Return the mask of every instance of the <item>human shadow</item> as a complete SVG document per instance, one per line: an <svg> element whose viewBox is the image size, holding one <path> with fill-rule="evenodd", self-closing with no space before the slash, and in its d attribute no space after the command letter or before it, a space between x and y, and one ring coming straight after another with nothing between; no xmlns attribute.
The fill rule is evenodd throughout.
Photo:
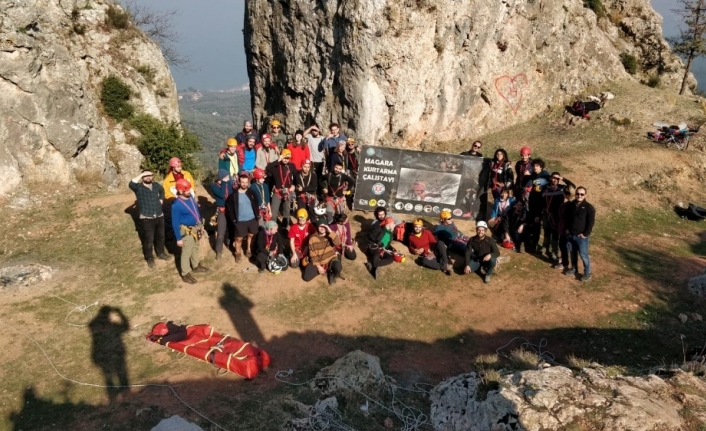
<svg viewBox="0 0 706 431"><path fill-rule="evenodd" d="M219 298L219 304L229 316L239 335L242 339L261 347L265 345L265 339L250 310L256 305L240 292L237 287L229 283L224 283L221 288L223 293Z"/></svg>
<svg viewBox="0 0 706 431"><path fill-rule="evenodd" d="M98 313L88 325L92 339L91 359L100 368L103 374L107 393L110 400L114 401L121 392L127 389L129 382L126 364L126 349L122 339L123 335L129 330L130 326L127 318L119 308L107 306L100 307Z"/></svg>

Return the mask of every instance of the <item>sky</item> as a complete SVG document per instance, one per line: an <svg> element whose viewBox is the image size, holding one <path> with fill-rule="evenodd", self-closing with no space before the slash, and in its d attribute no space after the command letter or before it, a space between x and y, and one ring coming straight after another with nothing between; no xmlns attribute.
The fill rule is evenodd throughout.
<svg viewBox="0 0 706 431"><path fill-rule="evenodd" d="M171 68L179 90L191 87L203 90L210 89L225 89L242 86L248 82L247 70L245 60L243 35L244 13L244 0L134 0L137 4L160 10L174 10L178 12L174 19L174 24L182 39L176 46L179 52L190 59L192 70ZM651 0L654 9L664 17L663 31L666 36L675 35L679 20L670 10L675 7L676 0ZM706 62L700 62L696 66L697 78L701 75L706 75Z"/></svg>

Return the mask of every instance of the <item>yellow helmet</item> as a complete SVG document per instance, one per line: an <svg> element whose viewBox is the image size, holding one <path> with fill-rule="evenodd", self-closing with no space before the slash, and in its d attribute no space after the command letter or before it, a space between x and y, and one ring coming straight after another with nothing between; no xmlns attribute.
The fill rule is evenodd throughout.
<svg viewBox="0 0 706 431"><path fill-rule="evenodd" d="M347 137L347 142L352 143L356 142L355 141L355 139L351 137L349 137L348 139Z"/></svg>
<svg viewBox="0 0 706 431"><path fill-rule="evenodd" d="M236 139L234 138L229 138L227 141L227 146L229 147L233 147L238 145L238 143Z"/></svg>
<svg viewBox="0 0 706 431"><path fill-rule="evenodd" d="M288 149L283 149L281 152L281 157L285 158L286 157L290 157L291 159L291 151Z"/></svg>
<svg viewBox="0 0 706 431"><path fill-rule="evenodd" d="M421 218L417 218L413 223L414 226L423 226L423 220Z"/></svg>
<svg viewBox="0 0 706 431"><path fill-rule="evenodd" d="M270 126L280 126L281 124L279 120L275 119L274 119L270 121Z"/></svg>
<svg viewBox="0 0 706 431"><path fill-rule="evenodd" d="M302 218L307 219L308 217L308 212L306 209L302 208L298 209L296 214L297 218Z"/></svg>
<svg viewBox="0 0 706 431"><path fill-rule="evenodd" d="M451 219L452 217L452 215L451 210L447 209L443 209L440 214L440 219L443 220Z"/></svg>

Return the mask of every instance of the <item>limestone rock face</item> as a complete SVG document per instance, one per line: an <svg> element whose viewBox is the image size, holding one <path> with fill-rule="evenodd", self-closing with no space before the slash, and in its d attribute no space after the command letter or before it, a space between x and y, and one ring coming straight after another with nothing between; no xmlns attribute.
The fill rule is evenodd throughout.
<svg viewBox="0 0 706 431"><path fill-rule="evenodd" d="M261 126L272 117L282 120L287 131L316 122L325 128L331 120L341 123L343 131L366 143L414 145L420 142L474 137L524 121L542 112L547 106L565 103L588 86L604 84L619 78L629 78L620 60L620 53L633 53L649 75L658 70L664 73L662 84L676 87L682 63L667 50L661 31L661 19L646 0L603 0L607 16L599 18L579 0L444 0L290 1L246 0L245 40L254 119Z"/></svg>
<svg viewBox="0 0 706 431"><path fill-rule="evenodd" d="M176 87L159 47L134 28L123 30L110 29L104 22L109 3L103 0L64 2L57 0L0 0L0 172L4 173L0 186L0 195L9 194L24 182L67 184L82 178L115 186L136 174L140 164L133 159L140 156L126 148L113 148L125 142L116 142L113 123L102 114L100 101L101 81L112 74L123 80L133 91L131 102L139 112L145 112L165 121L179 121ZM121 156L120 160L111 160L112 150ZM145 72L149 79L138 72L138 68ZM119 165L125 159L133 160Z"/></svg>

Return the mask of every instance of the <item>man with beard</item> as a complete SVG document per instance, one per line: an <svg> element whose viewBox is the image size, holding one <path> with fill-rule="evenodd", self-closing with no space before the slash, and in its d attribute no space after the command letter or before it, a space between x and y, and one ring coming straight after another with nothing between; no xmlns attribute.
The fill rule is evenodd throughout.
<svg viewBox="0 0 706 431"><path fill-rule="evenodd" d="M305 160L302 165L302 169L294 175L294 183L298 208L303 208L308 211L309 215L313 217L313 210L317 203L316 193L318 188L318 178L315 172L311 171L312 164L310 160Z"/></svg>
<svg viewBox="0 0 706 431"><path fill-rule="evenodd" d="M257 151L261 145L256 144L256 138L252 136L247 139L245 143L238 146L237 153L237 157L239 164L239 170L251 176L256 168Z"/></svg>
<svg viewBox="0 0 706 431"><path fill-rule="evenodd" d="M559 217L559 210L564 201L563 191L566 186L576 187L570 180L563 178L559 172L553 172L550 178L550 182L546 187L542 193L543 201L542 223L544 235L543 243L542 247L546 250L546 255L552 260L554 264L558 263L559 245L559 233L558 229ZM565 185L559 183L563 181Z"/></svg>
<svg viewBox="0 0 706 431"><path fill-rule="evenodd" d="M256 196L250 188L250 181L248 175L242 174L238 179L238 189L231 194L226 201L226 215L234 229L234 255L236 263L241 261L242 256L241 251L244 238L247 238L246 245L244 253L246 257L250 257L252 248L252 238L258 232L259 226L259 210Z"/></svg>
<svg viewBox="0 0 706 431"><path fill-rule="evenodd" d="M228 228L228 221L226 217L226 202L229 196L234 192L231 178L227 171L223 169L218 169L216 181L212 185L212 193L215 199L217 222L217 229L215 245L216 257L217 260L221 258L224 244L227 236L232 240L232 236Z"/></svg>
<svg viewBox="0 0 706 431"><path fill-rule="evenodd" d="M424 267L443 271L447 276L451 276L451 269L448 263L448 257L446 254L442 255L437 252L438 248L438 241L430 231L424 228L422 219L416 219L413 223L413 232L409 237L408 241L409 243L408 247L411 254L417 256L419 264Z"/></svg>
<svg viewBox="0 0 706 431"><path fill-rule="evenodd" d="M334 152L340 141L347 142L347 137L340 133L340 126L336 123L332 123L329 127L330 133L326 137L320 144L318 149L324 152L324 161L328 164L324 167L329 168L330 156Z"/></svg>
<svg viewBox="0 0 706 431"><path fill-rule="evenodd" d="M566 208L566 229L568 250L570 254L571 267L563 272L567 275L574 275L578 269L578 257L580 256L584 266L584 273L580 281L585 282L590 281L592 272L591 271L590 259L588 251L589 244L589 240L595 221L595 207L586 201L586 197L587 191L585 187L581 186L576 189L575 196L575 200Z"/></svg>
<svg viewBox="0 0 706 431"><path fill-rule="evenodd" d="M272 143L271 136L268 134L263 134L261 147L257 150L255 163L256 167L265 171L268 165L273 162L277 161L279 153L276 148Z"/></svg>
<svg viewBox="0 0 706 431"><path fill-rule="evenodd" d="M276 218L281 210L282 218L282 223L284 227L288 227L290 223L291 209L291 205L294 199L294 193L295 189L294 182L294 175L296 171L294 165L290 162L291 158L291 152L287 149L283 149L278 160L270 163L265 170L267 175L271 180L273 187L271 202L272 214Z"/></svg>
<svg viewBox="0 0 706 431"><path fill-rule="evenodd" d="M522 200L526 200L527 196L524 189L527 179L532 174L533 168L533 162L531 156L531 148L525 145L520 151L520 160L517 161L515 165L515 198Z"/></svg>
<svg viewBox="0 0 706 431"><path fill-rule="evenodd" d="M334 171L334 164L340 163L343 167L343 172L347 171L347 164L346 151L346 141L343 140L338 142L333 152L329 154L328 164L327 168L329 173Z"/></svg>
<svg viewBox="0 0 706 431"><path fill-rule="evenodd" d="M176 182L177 198L174 199L171 212L172 216L172 227L176 240L177 246L181 248L180 268L183 281L190 284L194 284L198 281L190 274L193 272L207 272L209 269L201 265L199 253L199 242L203 235L203 229L202 218L197 204L192 193L192 186L188 181L182 178Z"/></svg>
<svg viewBox="0 0 706 431"><path fill-rule="evenodd" d="M252 122L250 120L246 120L243 125L243 129L237 134L235 138L239 144L245 144L250 136L251 137L255 138L255 142L259 142L259 136L257 132L253 128Z"/></svg>
<svg viewBox="0 0 706 431"><path fill-rule="evenodd" d="M335 285L337 276L339 278L342 271L342 265L337 250L341 243L340 239L336 233L331 230L324 220L318 220L316 233L309 238L308 245L308 255L309 261L303 273L303 280L308 282L312 280L318 275L327 274L329 285Z"/></svg>
<svg viewBox="0 0 706 431"><path fill-rule="evenodd" d="M321 178L323 174L324 160L325 155L322 149L319 149L324 137L320 135L320 130L316 125L312 125L304 131L304 137L306 138L310 153L310 159L313 165L313 169L317 176L317 178Z"/></svg>
<svg viewBox="0 0 706 431"><path fill-rule="evenodd" d="M143 234L141 238L143 254L149 268L154 268L155 264L153 253L153 248L156 253L158 258L162 260L170 260L169 256L165 254L164 248L165 240L165 225L162 204L164 200L164 190L160 184L153 182L153 175L151 171L145 170L139 175L131 180L128 187L135 193L139 212L139 220L142 228Z"/></svg>
<svg viewBox="0 0 706 431"><path fill-rule="evenodd" d="M344 168L342 163L336 163L333 167L332 171L322 177L321 184L322 193L326 198L327 223L332 223L334 214L345 213L345 204L346 206L345 194L347 190L355 185L355 181L349 176L343 173Z"/></svg>
<svg viewBox="0 0 706 431"><path fill-rule="evenodd" d="M487 225L484 221L478 221L476 228L476 235L468 241L465 254L466 266L463 273L468 274L485 269L484 283L490 283L492 274L497 262L499 251L495 242L491 237L486 235Z"/></svg>
<svg viewBox="0 0 706 431"><path fill-rule="evenodd" d="M182 169L182 161L176 157L172 157L169 161L169 170L163 182L163 186L165 194L165 200L169 201L174 200L177 194L176 182L180 179L184 179L190 183L192 189L195 187L195 181L192 175L187 171ZM195 194L192 190L190 194Z"/></svg>

